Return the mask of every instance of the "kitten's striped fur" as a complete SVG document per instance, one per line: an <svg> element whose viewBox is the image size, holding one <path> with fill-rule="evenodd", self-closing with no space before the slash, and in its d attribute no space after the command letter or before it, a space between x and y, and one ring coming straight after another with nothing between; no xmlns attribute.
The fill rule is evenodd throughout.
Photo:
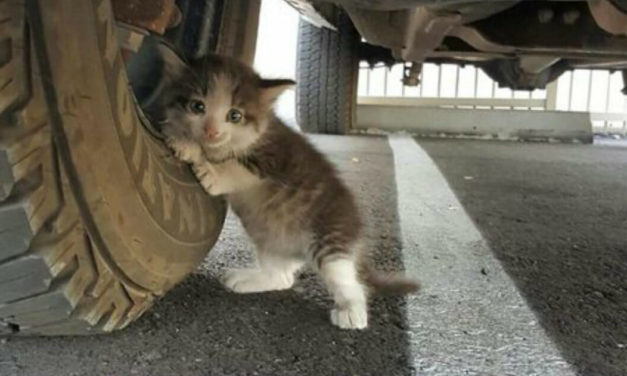
<svg viewBox="0 0 627 376"><path fill-rule="evenodd" d="M211 195L225 195L256 247L258 265L255 269L231 270L225 273L224 285L239 294L291 288L294 281L294 274L305 264L311 264L322 278L335 302L330 321L341 328L360 329L367 327L367 299L371 292L407 293L417 289L416 283L401 277L374 272L363 245L362 223L352 194L339 178L333 166L300 134L290 129L273 115L272 106L275 99L292 82L287 80L263 80L250 68L233 60L213 55L185 63L169 49L162 48L167 71L172 79L163 97L166 120L163 130L177 155L191 164L201 183ZM202 101L207 111L203 114L191 113L185 104L192 98ZM232 107L244 114L241 122L233 123L226 120L227 113ZM209 127L212 139L207 137Z"/></svg>

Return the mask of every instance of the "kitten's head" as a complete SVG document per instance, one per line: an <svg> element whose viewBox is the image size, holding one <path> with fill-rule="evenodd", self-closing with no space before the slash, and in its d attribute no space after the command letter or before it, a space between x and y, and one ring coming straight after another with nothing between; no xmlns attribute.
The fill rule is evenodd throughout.
<svg viewBox="0 0 627 376"><path fill-rule="evenodd" d="M286 89L294 85L293 80L273 80L263 79L249 67L233 59L215 55L210 55L186 62L170 49L162 45L160 50L164 63L164 73L167 77L167 86L164 90L163 99L166 120L162 130L168 136L193 140L200 144L209 159L219 159L242 154L261 137L268 127L273 105L278 96Z"/></svg>

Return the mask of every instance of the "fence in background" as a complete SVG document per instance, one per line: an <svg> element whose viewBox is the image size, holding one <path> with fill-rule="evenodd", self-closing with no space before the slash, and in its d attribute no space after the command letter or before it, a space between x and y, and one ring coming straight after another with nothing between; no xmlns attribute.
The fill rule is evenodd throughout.
<svg viewBox="0 0 627 376"><path fill-rule="evenodd" d="M398 64L389 69L381 65L372 69L367 64L363 64L360 69L358 92L360 103L440 107L446 108L528 110L542 111L547 110L589 112L595 132L627 134L627 96L621 93L623 82L620 72L611 73L607 71L595 70L578 70L566 72L556 81L548 85L546 90L518 91L502 88L479 69L471 66L462 67L450 64L424 64L419 85L415 87L402 86L403 64Z"/></svg>

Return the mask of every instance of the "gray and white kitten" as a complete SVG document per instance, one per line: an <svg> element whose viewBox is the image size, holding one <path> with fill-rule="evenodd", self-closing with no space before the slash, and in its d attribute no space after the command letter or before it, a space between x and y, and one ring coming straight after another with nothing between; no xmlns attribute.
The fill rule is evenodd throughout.
<svg viewBox="0 0 627 376"><path fill-rule="evenodd" d="M276 118L272 110L274 102L283 91L295 83L290 80L263 80L248 66L229 58L213 55L186 62L170 49L162 45L161 50L169 83L163 93L162 106L165 116L163 132L177 157L191 165L203 187L210 195L225 195L256 247L258 266L248 269L231 269L226 272L223 281L227 288L239 294L288 289L294 284L295 274L308 262L320 276L336 303L330 314L332 323L344 329L362 329L367 327L367 299L373 292L408 293L417 289L417 283L399 276L387 275L374 271L362 245L362 223L352 194L338 177L334 168L302 135L292 130Z"/></svg>

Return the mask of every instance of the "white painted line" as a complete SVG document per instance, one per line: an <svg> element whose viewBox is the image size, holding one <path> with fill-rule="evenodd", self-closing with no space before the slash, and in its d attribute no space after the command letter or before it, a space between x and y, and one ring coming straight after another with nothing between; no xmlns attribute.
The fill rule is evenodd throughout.
<svg viewBox="0 0 627 376"><path fill-rule="evenodd" d="M408 297L407 310L411 356L417 375L543 375L572 375L576 374L541 328L535 317L499 263L492 254L486 242L465 211L435 164L409 135L390 135L389 140L394 156L398 196L398 208L403 245L403 256L407 274L417 278L423 286L420 295Z"/></svg>

